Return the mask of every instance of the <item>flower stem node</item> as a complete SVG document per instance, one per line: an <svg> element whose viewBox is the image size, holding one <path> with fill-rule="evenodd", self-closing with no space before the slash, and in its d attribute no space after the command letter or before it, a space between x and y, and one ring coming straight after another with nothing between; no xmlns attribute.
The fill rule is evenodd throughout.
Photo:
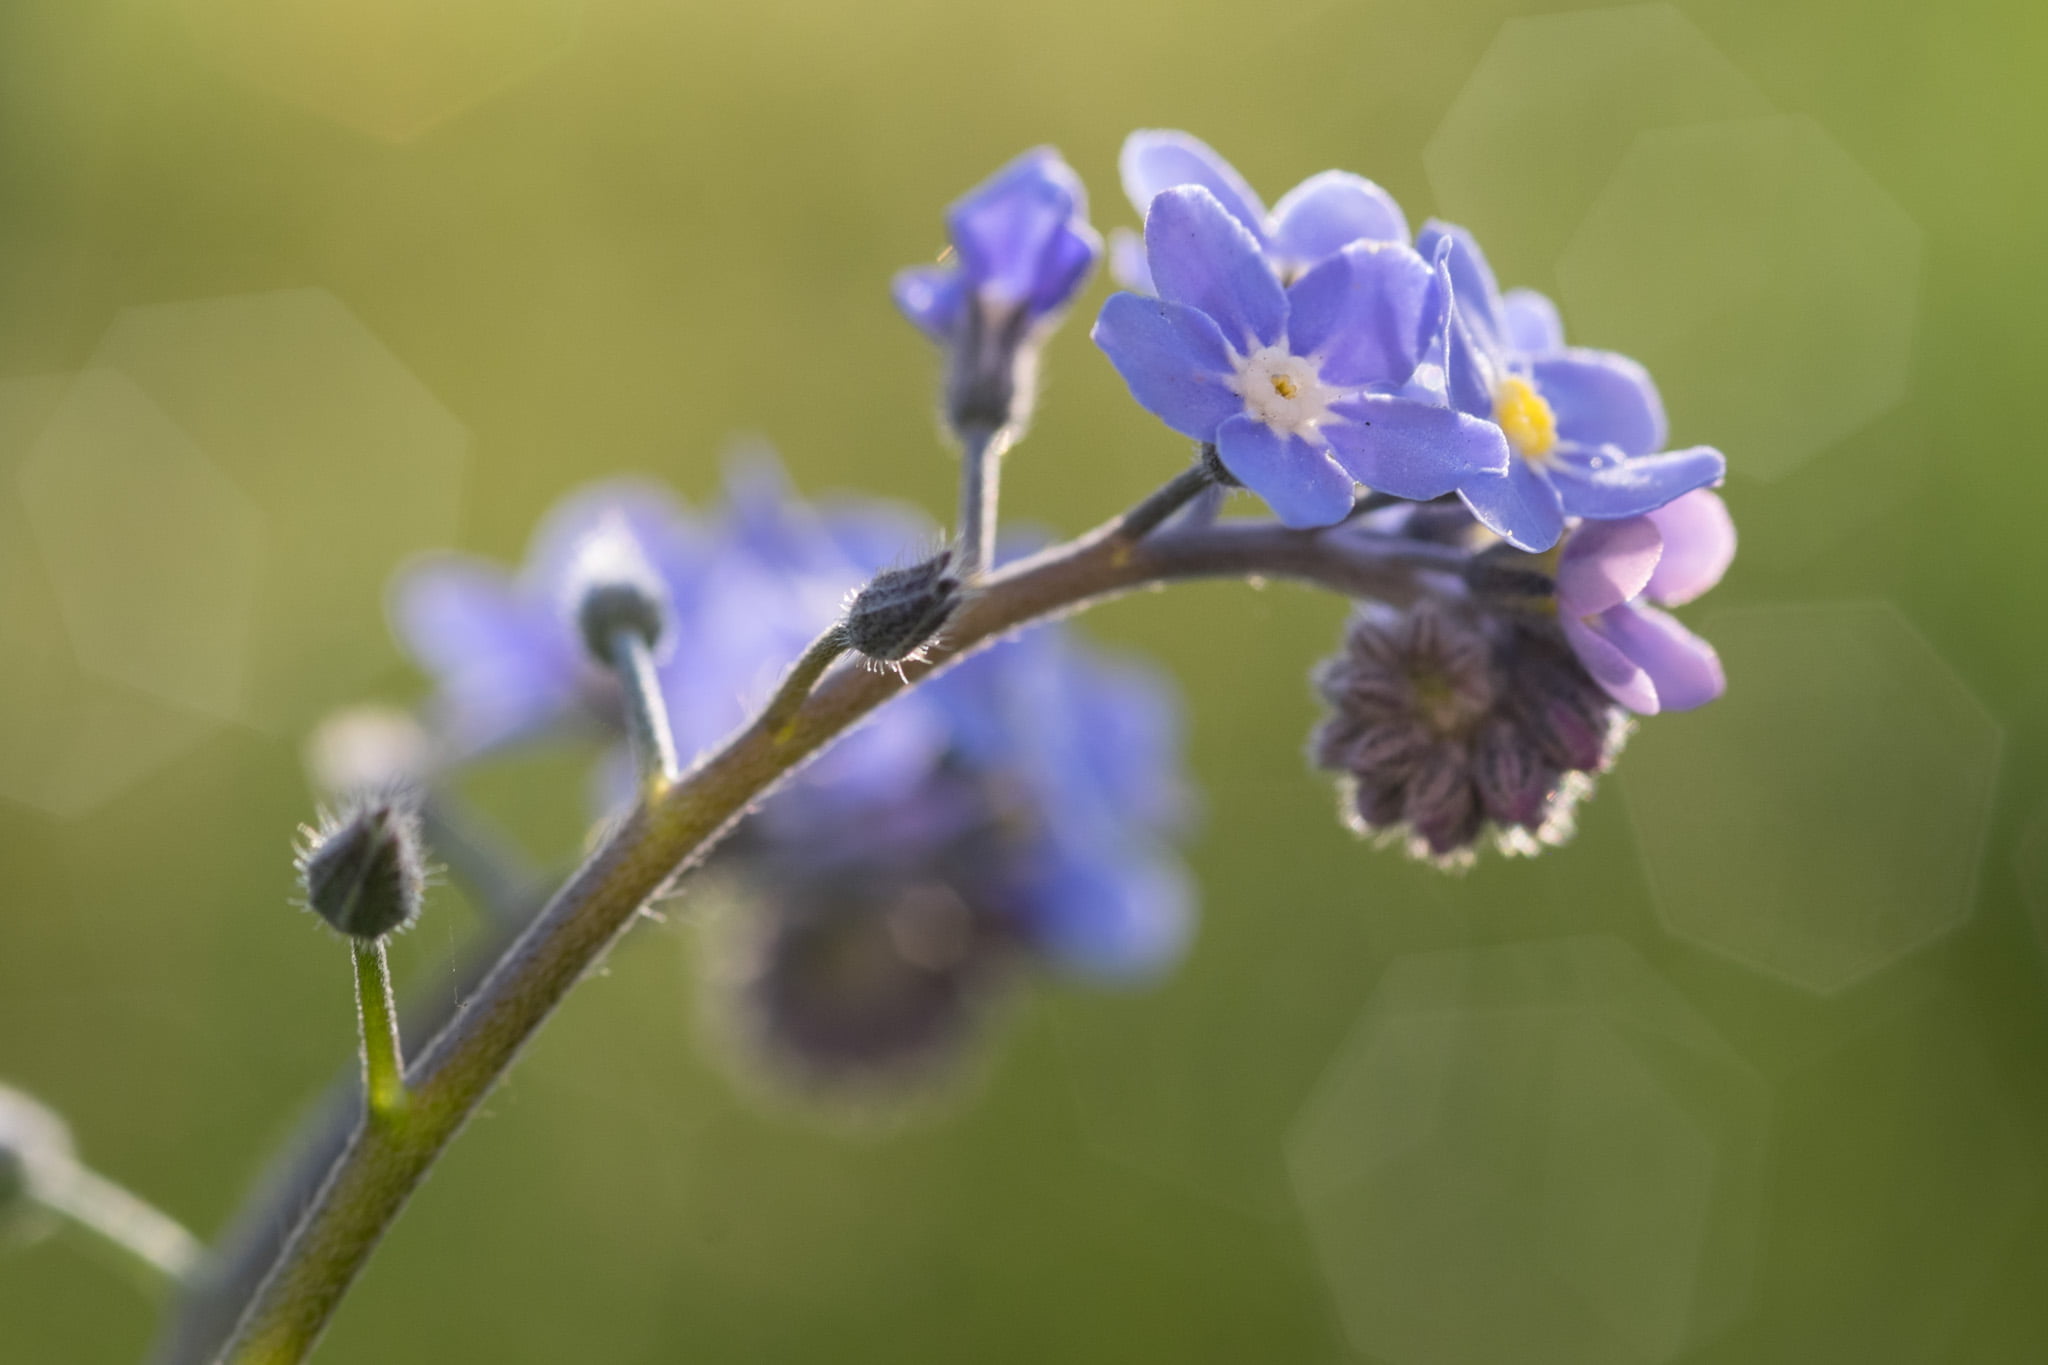
<svg viewBox="0 0 2048 1365"><path fill-rule="evenodd" d="M417 811L402 798L368 802L312 832L298 862L307 906L340 932L357 941L374 942L408 926L419 912L424 895L425 874Z"/></svg>
<svg viewBox="0 0 2048 1365"><path fill-rule="evenodd" d="M949 549L908 567L884 571L853 595L847 607L843 629L846 645L876 663L893 664L919 657L923 649L930 644L958 606L961 584L953 570L953 554Z"/></svg>

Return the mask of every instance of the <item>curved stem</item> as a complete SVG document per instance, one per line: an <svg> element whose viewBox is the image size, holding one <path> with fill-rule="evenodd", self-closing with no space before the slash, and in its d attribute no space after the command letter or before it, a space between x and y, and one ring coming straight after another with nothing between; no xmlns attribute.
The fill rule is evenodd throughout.
<svg viewBox="0 0 2048 1365"><path fill-rule="evenodd" d="M654 792L674 780L679 768L666 702L657 673L653 650L647 637L637 630L623 628L613 633L607 657L624 693L626 721L632 755L642 787Z"/></svg>
<svg viewBox="0 0 2048 1365"><path fill-rule="evenodd" d="M245 1313L223 1360L233 1365L294 1365L310 1352L351 1283L421 1179L534 1033L657 892L704 855L729 826L801 763L890 697L927 674L1026 623L1149 584L1200 577L1288 576L1354 594L1405 602L1417 593L1416 570L1456 570L1463 553L1345 528L1322 534L1290 531L1267 523L1217 525L1165 532L1133 544L1114 524L991 574L963 605L931 660L901 673L844 668L826 677L784 716L776 705L676 783L641 802L495 965L470 1006L428 1045L409 1072L412 1106L402 1127L360 1124Z"/></svg>

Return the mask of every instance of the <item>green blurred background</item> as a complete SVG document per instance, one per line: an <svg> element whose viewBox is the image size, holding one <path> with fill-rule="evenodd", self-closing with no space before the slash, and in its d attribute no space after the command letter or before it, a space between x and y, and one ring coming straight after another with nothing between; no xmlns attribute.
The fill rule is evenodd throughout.
<svg viewBox="0 0 2048 1365"><path fill-rule="evenodd" d="M2007 1361L2047 1359L2048 746L2039 337L2048 16L2010 0L1914 7L1833 0L1703 0L1612 8L1342 0L1266 9L1204 0L692 4L675 0L15 0L0 11L0 904L0 1075L63 1109L89 1158L209 1234L297 1111L351 1052L344 955L288 903L305 731L338 704L418 693L381 625L382 585L404 554L449 543L511 558L541 510L579 480L639 469L705 498L735 433L766 435L810 491L856 486L946 509L952 472L931 421L932 355L887 303L889 272L936 250L943 204L1023 147L1054 142L1094 186L1099 224L1129 223L1113 161L1128 128L1185 126L1218 145L1267 195L1336 164L1480 232L1505 282L1556 291L1576 340L1634 352L1658 374L1681 441L1722 445L1744 549L1724 587L1687 615L1722 647L1732 691L1715 709L1647 724L1562 853L1447 879L1355 843L1299 757L1314 714L1304 671L1333 642L1343 604L1289 589L1210 585L1110 606L1085 629L1153 655L1185 681L1206 817L1192 848L1205 914L1190 961L1159 989L1112 996L1046 988L1018 1004L975 1077L907 1124L853 1132L736 1087L701 1040L688 909L638 930L501 1087L377 1256L321 1353L325 1362L1374 1361L1387 1365ZM1052 346L1043 416L1006 480L1013 515L1079 530L1161 481L1184 448L1129 400L1076 321ZM90 1365L140 1357L148 1307L61 1244L0 1259L0 1362ZM583 787L573 756L541 757L482 777L477 799L550 859L574 854ZM403 948L410 985L432 992L474 919L451 889Z"/></svg>

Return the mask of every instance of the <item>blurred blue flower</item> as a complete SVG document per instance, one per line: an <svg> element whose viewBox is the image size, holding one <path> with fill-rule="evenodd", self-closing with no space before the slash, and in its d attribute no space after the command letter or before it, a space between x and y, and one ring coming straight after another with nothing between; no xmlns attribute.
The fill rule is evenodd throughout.
<svg viewBox="0 0 2048 1365"><path fill-rule="evenodd" d="M1353 509L1355 481L1400 498L1428 500L1507 469L1508 452L1498 426L1446 407L1431 359L1442 355L1451 294L1448 276L1405 245L1354 241L1283 288L1251 231L1206 187L1185 185L1163 191L1152 202L1146 225L1147 256L1158 297L1121 292L1106 302L1093 334L1141 404L1178 432L1213 445L1230 474L1264 499L1284 523L1301 528L1334 524Z"/></svg>
<svg viewBox="0 0 2048 1365"><path fill-rule="evenodd" d="M904 315L940 344L954 342L967 318L971 301L989 313L1037 322L1063 309L1081 289L1101 252L1101 239L1087 221L1086 192L1080 180L1052 148L1040 147L1020 155L951 206L947 213L950 259L938 265L914 267L898 272L893 296Z"/></svg>
<svg viewBox="0 0 2048 1365"><path fill-rule="evenodd" d="M1234 168L1205 143L1182 131L1138 130L1127 137L1120 156L1121 181L1131 203L1143 220L1159 193L1183 185L1202 185L1251 233L1284 282L1290 282L1313 265L1356 241L1408 244L1411 239L1405 218L1392 196L1377 184L1351 173L1331 170L1312 177L1287 192L1270 213ZM1156 293L1139 237L1121 228L1112 237L1112 270L1121 285L1142 293Z"/></svg>
<svg viewBox="0 0 2048 1365"><path fill-rule="evenodd" d="M1026 962L1098 980L1137 980L1169 968L1187 943L1193 897L1169 839L1186 813L1175 700L1155 671L1087 647L1063 627L1047 624L993 646L880 709L763 805L721 856L760 893L766 930L738 975L765 1037L809 1065L850 1070L903 1062L973 1015L984 987ZM927 521L890 504L862 501L814 507L796 499L773 460L753 459L732 468L721 508L701 519L649 484L609 483L573 495L548 518L519 574L458 555L413 564L395 588L393 620L401 640L439 685L429 715L456 757L470 757L580 719L617 728L616 695L580 646L562 596L592 537L628 534L667 590L675 647L657 664L680 750L687 754L723 740L754 711L809 642L836 619L850 591L937 538ZM600 767L599 798L608 808L631 796L631 775L621 749Z"/></svg>
<svg viewBox="0 0 2048 1365"><path fill-rule="evenodd" d="M1557 578L1559 616L1567 639L1589 674L1617 702L1640 714L1693 709L1717 698L1726 688L1722 668L1714 648L1650 602L1673 606L1690 601L1716 584L1735 553L1735 529L1720 498L1708 490L1690 492L1648 515L1618 520L1583 522L1570 533L1560 554Z"/></svg>
<svg viewBox="0 0 2048 1365"><path fill-rule="evenodd" d="M1431 221L1418 237L1418 249L1433 258L1445 251L1456 298L1446 364L1446 393L1454 409L1497 425L1515 457L1501 470L1461 486L1460 493L1477 518L1509 542L1529 552L1547 550L1563 535L1566 517L1613 519L1642 515L1693 489L1718 483L1726 471L1722 454L1706 446L1660 454L1668 433L1661 399L1647 373L1633 361L1611 352L1566 347L1557 312L1547 297L1522 289L1503 296L1477 243L1462 229Z"/></svg>

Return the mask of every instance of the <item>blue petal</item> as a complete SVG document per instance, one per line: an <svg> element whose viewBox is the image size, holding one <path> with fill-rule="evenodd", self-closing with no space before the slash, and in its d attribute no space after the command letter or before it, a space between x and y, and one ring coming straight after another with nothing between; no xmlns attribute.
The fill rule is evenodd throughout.
<svg viewBox="0 0 2048 1365"><path fill-rule="evenodd" d="M1101 980L1130 981L1155 976L1182 958L1191 932L1193 896L1186 874L1176 861L1148 849L1108 839L1082 842L1064 841L1040 854L1044 864L1028 893L1030 934L1037 947L1059 968Z"/></svg>
<svg viewBox="0 0 2048 1365"><path fill-rule="evenodd" d="M1621 459L1611 447L1596 452L1564 444L1546 469L1568 515L1605 520L1646 514L1695 489L1718 483L1725 476L1725 460L1718 451L1705 447L1630 459Z"/></svg>
<svg viewBox="0 0 2048 1365"><path fill-rule="evenodd" d="M1651 599L1665 606L1683 606L1717 585L1734 557L1737 543L1736 529L1721 497L1702 488L1682 496L1649 515L1663 536L1665 551L1645 591Z"/></svg>
<svg viewBox="0 0 2048 1365"><path fill-rule="evenodd" d="M1142 236L1129 228L1119 227L1112 230L1109 239L1109 265L1112 278L1126 290L1148 295L1157 293L1145 255L1145 249Z"/></svg>
<svg viewBox="0 0 2048 1365"><path fill-rule="evenodd" d="M1103 252L1100 235L1085 223L1069 223L1054 234L1038 267L1037 275L1026 303L1033 316L1044 316L1065 307L1082 288Z"/></svg>
<svg viewBox="0 0 2048 1365"><path fill-rule="evenodd" d="M1659 527L1648 518L1629 518L1618 521L1588 521L1575 528L1560 553L1556 573L1556 596L1560 613L1577 618L1595 615L1628 602L1641 595L1652 580L1665 550Z"/></svg>
<svg viewBox="0 0 2048 1365"><path fill-rule="evenodd" d="M1353 480L1333 463L1328 450L1291 435L1284 436L1266 424L1242 413L1221 424L1216 440L1218 453L1229 472L1266 502L1284 524L1300 529L1334 524L1349 515L1354 503Z"/></svg>
<svg viewBox="0 0 2048 1365"><path fill-rule="evenodd" d="M1111 360L1141 406L1158 416L1170 427L1197 440L1214 440L1218 426L1244 409L1241 397L1229 386L1235 372L1227 344L1211 318L1194 308L1129 293L1118 293L1106 302L1091 336Z"/></svg>
<svg viewBox="0 0 2048 1365"><path fill-rule="evenodd" d="M1137 214L1146 218L1155 198L1166 190L1185 185L1201 185L1263 245L1266 241L1263 204L1239 174L1209 146L1186 133L1172 130L1139 130L1129 135L1122 148L1119 164L1123 186Z"/></svg>
<svg viewBox="0 0 2048 1365"><path fill-rule="evenodd" d="M1667 614L1652 607L1637 605L1610 610L1598 619L1603 634L1643 671L1654 687L1659 711L1692 710L1719 697L1726 690L1723 668L1713 647Z"/></svg>
<svg viewBox="0 0 2048 1365"><path fill-rule="evenodd" d="M1563 630L1576 655L1591 677L1619 704L1641 715L1655 715L1660 709L1656 686L1648 673L1597 627L1605 624L1605 617L1593 617L1590 622L1578 617L1567 616L1561 619ZM1628 612L1628 607L1614 609L1616 615Z"/></svg>
<svg viewBox="0 0 2048 1365"><path fill-rule="evenodd" d="M1663 449L1667 428L1661 399L1647 372L1638 363L1617 354L1576 348L1558 356L1536 360L1531 366L1531 379L1554 413L1560 439L1588 446L1612 445L1631 456L1647 455Z"/></svg>
<svg viewBox="0 0 2048 1365"><path fill-rule="evenodd" d="M967 295L967 287L959 270L952 266L920 266L899 271L892 282L892 296L900 312L932 339L942 343L949 339L958 324Z"/></svg>
<svg viewBox="0 0 2048 1365"><path fill-rule="evenodd" d="M1507 291L1501 298L1500 309L1504 343L1511 350L1530 355L1541 355L1564 348L1564 331L1557 308L1549 298L1537 291L1524 288Z"/></svg>
<svg viewBox="0 0 2048 1365"><path fill-rule="evenodd" d="M552 603L523 594L504 571L481 561L450 555L423 560L402 570L395 580L390 607L393 630L403 647L440 685L436 720L457 756L467 757L532 734L563 718L576 706L580 663L566 625Z"/></svg>
<svg viewBox="0 0 2048 1365"><path fill-rule="evenodd" d="M1273 210L1272 249L1280 256L1305 267L1361 240L1407 244L1410 237L1405 219L1392 197L1377 184L1348 172L1327 171L1302 182L1280 200Z"/></svg>
<svg viewBox="0 0 2048 1365"><path fill-rule="evenodd" d="M1378 491L1413 500L1427 500L1456 491L1475 480L1503 476L1510 458L1506 441L1497 425L1442 407L1396 397L1374 395L1336 403L1331 409L1345 420L1324 423L1322 430L1340 464L1357 480Z"/></svg>
<svg viewBox="0 0 2048 1365"><path fill-rule="evenodd" d="M1450 270L1456 289L1458 309L1476 326L1479 342L1490 350L1499 347L1503 335L1498 288L1492 271L1476 241L1466 229L1431 219L1417 236L1416 248L1426 257L1433 259L1438 242L1447 240L1451 243Z"/></svg>
<svg viewBox="0 0 2048 1365"><path fill-rule="evenodd" d="M1293 353L1314 359L1323 383L1342 388L1405 383L1420 362L1427 340L1425 322L1437 277L1427 262L1409 248L1391 244L1353 243L1313 267L1288 289L1288 344Z"/></svg>
<svg viewBox="0 0 2048 1365"><path fill-rule="evenodd" d="M1466 318L1453 307L1446 335L1447 348L1446 381L1448 399L1453 407L1475 417L1491 421L1494 409L1493 388L1499 376L1489 356L1476 340Z"/></svg>
<svg viewBox="0 0 2048 1365"><path fill-rule="evenodd" d="M959 254L963 271L976 288L1011 304L1032 298L1052 242L1070 220L1085 212L1078 179L1050 148L1037 148L1018 157L956 203L947 211L948 232Z"/></svg>
<svg viewBox="0 0 2048 1365"><path fill-rule="evenodd" d="M1203 187L1185 186L1165 191L1155 199L1145 225L1148 262L1161 298L1206 312L1240 354L1280 341L1286 321L1286 298L1256 239Z"/></svg>
<svg viewBox="0 0 2048 1365"><path fill-rule="evenodd" d="M1468 507L1482 523L1516 547L1533 553L1549 549L1562 536L1564 519L1557 492L1521 458L1511 458L1504 475L1483 475L1463 485L1458 491Z"/></svg>

